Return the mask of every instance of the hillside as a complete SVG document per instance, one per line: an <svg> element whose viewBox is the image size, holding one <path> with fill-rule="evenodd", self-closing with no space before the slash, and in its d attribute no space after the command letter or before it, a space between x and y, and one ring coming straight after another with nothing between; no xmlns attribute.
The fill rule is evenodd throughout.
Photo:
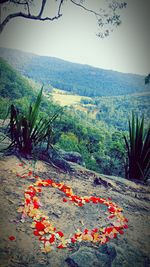
<svg viewBox="0 0 150 267"><path fill-rule="evenodd" d="M150 85L144 86L144 77L139 75L131 74L126 74L110 70L106 70L98 68L95 68L91 66L73 63L63 60L56 58L36 55L16 50L0 48L0 56L6 60L16 69L24 75L35 80L36 81L45 84L50 84L54 87L81 95L88 96L102 96L121 95L146 91L150 90Z"/></svg>
<svg viewBox="0 0 150 267"><path fill-rule="evenodd" d="M139 184L116 177L105 177L74 164L74 170L71 174L67 174L62 171L42 162L38 161L33 170L34 162L28 161L20 162L15 156L8 156L0 160L0 174L1 189L0 194L1 208L0 261L2 267L18 267L22 266L31 267L40 267L44 266L61 267L93 267L148 267L150 263L149 252L149 187L145 185ZM36 199L37 206L40 197L39 208L35 209L40 213L41 209L43 214L47 215L51 223L56 227L60 234L64 233L65 238L70 236L76 231L80 232L84 229L90 233L90 229L94 230L92 239L86 239L84 234L84 239L79 238L75 243L73 238L72 243L66 248L55 248L52 238L52 234L49 234L49 241L45 242L41 242L42 237L33 228L34 210L32 210L32 215L30 216L20 212L26 202L29 206L30 198L34 195L32 189L40 179L52 179L57 183L63 183L72 188L76 195L83 196L94 196L108 199L123 208L123 215L129 220L128 225L129 228L119 232L115 238L110 237L108 243L102 244L90 241L99 236L97 235L96 228L104 229L105 225L109 225L108 214L105 209L105 205L101 204L87 203L80 207L69 200L64 201L64 193L57 188L36 186L41 191ZM95 187L94 178L100 179L102 183ZM35 221L38 228L41 225L38 216ZM109 233L115 223L111 218L111 227L108 227ZM46 253L42 251L43 244L46 244ZM41 229L41 233L45 239L48 230L43 234Z"/></svg>
<svg viewBox="0 0 150 267"><path fill-rule="evenodd" d="M26 96L33 96L35 95L33 90L28 81L24 78L16 71L4 60L1 57L0 59L0 96L4 98L15 99L20 98Z"/></svg>
<svg viewBox="0 0 150 267"><path fill-rule="evenodd" d="M92 124L99 128L99 122L105 122L109 127L113 127L116 129L123 131L128 131L128 119L130 118L132 111L141 118L144 113L145 123L148 127L149 122L150 106L150 92L137 93L119 96L113 96L91 97L85 97L74 94L69 93L63 90L53 89L52 93L46 93L47 98L51 97L55 103L56 102L62 106L66 106L72 115L77 115L79 120L82 116L82 118L87 121L91 121Z"/></svg>

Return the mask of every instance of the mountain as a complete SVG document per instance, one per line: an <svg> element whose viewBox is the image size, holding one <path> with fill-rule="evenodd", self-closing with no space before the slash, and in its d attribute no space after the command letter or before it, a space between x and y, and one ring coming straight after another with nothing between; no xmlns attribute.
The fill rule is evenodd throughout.
<svg viewBox="0 0 150 267"><path fill-rule="evenodd" d="M38 82L42 83L46 85L50 84L54 87L81 95L88 96L113 96L122 95L147 91L150 89L150 85L144 85L144 76L133 74L127 74L115 71L102 69L93 67L92 66L73 63L53 57L41 56L12 49L0 48L0 57L2 57L6 60L17 70L22 74Z"/></svg>
<svg viewBox="0 0 150 267"><path fill-rule="evenodd" d="M26 79L22 77L20 73L19 73L10 66L4 59L0 58L0 94L2 98L6 98L15 99L20 98L26 96L31 96L35 95L35 94L32 88Z"/></svg>

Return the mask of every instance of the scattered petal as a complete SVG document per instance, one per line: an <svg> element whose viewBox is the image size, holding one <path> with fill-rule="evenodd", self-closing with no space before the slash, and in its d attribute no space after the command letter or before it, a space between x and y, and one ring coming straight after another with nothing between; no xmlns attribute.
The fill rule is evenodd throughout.
<svg viewBox="0 0 150 267"><path fill-rule="evenodd" d="M16 239L15 236L9 236L9 239L10 241L14 241Z"/></svg>

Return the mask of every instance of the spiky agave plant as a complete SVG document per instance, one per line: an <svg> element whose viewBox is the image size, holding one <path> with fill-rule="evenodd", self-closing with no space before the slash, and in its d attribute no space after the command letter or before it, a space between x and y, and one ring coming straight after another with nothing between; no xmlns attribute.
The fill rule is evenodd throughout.
<svg viewBox="0 0 150 267"><path fill-rule="evenodd" d="M150 169L150 126L146 132L144 129L144 115L140 121L137 115L136 119L135 116L133 112L132 113L132 117L131 122L129 118L129 140L125 135L124 138L127 150L128 160L128 169L127 178L130 179L135 179L142 180L146 181L149 175Z"/></svg>
<svg viewBox="0 0 150 267"><path fill-rule="evenodd" d="M16 147L21 153L26 154L31 154L32 151L34 147L35 147L40 143L46 140L47 142L47 148L52 145L51 144L52 128L52 124L59 114L59 111L56 111L56 113L48 119L44 118L38 119L39 109L42 98L42 93L43 89L42 87L38 95L35 103L33 107L31 106L30 105L29 110L26 115L20 114L16 107L13 105L11 105L11 112L9 128L10 130L10 136L12 141L11 146Z"/></svg>

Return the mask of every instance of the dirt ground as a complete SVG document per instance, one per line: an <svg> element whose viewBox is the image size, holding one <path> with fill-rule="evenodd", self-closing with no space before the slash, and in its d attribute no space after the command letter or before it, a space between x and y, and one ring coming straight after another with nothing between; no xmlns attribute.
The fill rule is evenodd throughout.
<svg viewBox="0 0 150 267"><path fill-rule="evenodd" d="M134 251L139 251L143 257L149 258L150 252L150 211L150 189L147 185L136 184L123 179L122 181L107 177L101 176L76 165L75 171L71 174L67 174L62 171L40 161L39 160L34 167L34 163L26 160L26 167L19 166L20 160L14 156L11 156L0 159L0 267L40 267L44 266L59 267L69 267L65 259L75 251L83 244L80 244L70 249L57 249L46 254L41 251L39 242L36 236L33 235L33 230L31 227L32 219L28 218L22 221L20 215L17 211L19 207L24 201L24 191L29 185L34 183L36 179L32 177L25 178L21 178L15 173L27 173L32 166L34 173L44 179L50 178L60 182L64 181L66 185L71 186L74 192L80 196L85 196L94 195L105 198L112 197L113 201L123 208L125 217L129 219L129 229L126 230L124 235L120 235L117 241L110 241L115 243L117 252L122 249L128 258L129 248L132 247ZM54 188L44 188L40 198L45 214L49 216L54 225L68 236L77 229L99 227L105 224L105 220L103 216L98 219L97 215L101 211L103 214L107 211L101 207L94 206L94 209L89 203L87 206L80 208L69 202L63 202L63 193ZM109 185L103 184L94 186L94 178L100 177ZM130 258L127 263L120 265L126 267L131 265ZM10 240L9 236L14 236L16 240ZM140 267L144 267L144 261L142 259ZM132 266L137 266L135 261Z"/></svg>

